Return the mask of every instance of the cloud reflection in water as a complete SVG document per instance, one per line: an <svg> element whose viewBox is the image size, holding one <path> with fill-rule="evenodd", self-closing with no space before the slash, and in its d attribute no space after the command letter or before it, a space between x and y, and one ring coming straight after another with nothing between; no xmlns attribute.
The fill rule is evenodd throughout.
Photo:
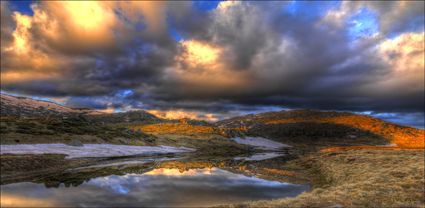
<svg viewBox="0 0 425 208"><path fill-rule="evenodd" d="M308 185L298 185L265 180L254 177L250 177L215 168L207 169L192 169L181 173L178 169L167 169L161 168L155 169L144 174L129 174L122 176L113 175L105 177L95 178L77 187L66 188L62 186L59 188L45 188L44 185L31 183L19 183L2 186L2 194L7 194L10 196L17 196L33 198L43 201L52 201L58 203L62 206L158 206L208 206L229 203L236 203L244 201L296 196L309 189Z"/></svg>

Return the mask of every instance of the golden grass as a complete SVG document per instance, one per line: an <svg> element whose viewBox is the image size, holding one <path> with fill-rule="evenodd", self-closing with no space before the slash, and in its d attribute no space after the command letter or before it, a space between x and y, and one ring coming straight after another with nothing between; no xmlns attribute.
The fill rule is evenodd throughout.
<svg viewBox="0 0 425 208"><path fill-rule="evenodd" d="M10 194L1 194L0 197L1 207L58 207L60 204L52 200L39 199L30 197L26 197Z"/></svg>
<svg viewBox="0 0 425 208"><path fill-rule="evenodd" d="M421 207L425 206L424 183L424 150L413 150L409 151L405 150L396 151L380 150L350 150L348 151L326 153L317 153L308 157L296 161L305 165L313 177L313 187L316 187L310 192L304 193L294 198L252 202L240 205L232 205L229 207L330 207L334 206L353 207Z"/></svg>
<svg viewBox="0 0 425 208"><path fill-rule="evenodd" d="M218 133L213 127L205 126L199 126L191 125L184 123L156 123L158 124L140 125L131 125L127 127L133 130L140 130L145 133L152 134L170 134L185 135L206 134L213 134Z"/></svg>
<svg viewBox="0 0 425 208"><path fill-rule="evenodd" d="M388 146L369 146L363 145L365 146L348 146L332 147L321 149L320 152L325 153L336 152L352 150L420 150L422 149L404 148Z"/></svg>
<svg viewBox="0 0 425 208"><path fill-rule="evenodd" d="M414 128L401 126L389 123L370 117L366 116L349 114L344 115L331 117L302 117L288 118L275 120L267 119L263 119L262 122L266 124L285 124L290 123L305 122L328 123L339 124L348 126L373 133L388 139L392 143L393 143L402 148L425 149L425 130L417 129Z"/></svg>

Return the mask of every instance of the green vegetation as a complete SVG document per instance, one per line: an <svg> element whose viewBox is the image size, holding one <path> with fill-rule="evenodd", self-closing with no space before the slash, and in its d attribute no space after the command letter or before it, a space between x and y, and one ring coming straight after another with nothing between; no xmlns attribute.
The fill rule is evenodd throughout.
<svg viewBox="0 0 425 208"><path fill-rule="evenodd" d="M77 140L83 143L108 143L123 144L148 145L154 141L155 137L144 134L139 131L132 131L126 128L115 125L109 124L108 125L97 122L91 122L83 117L72 117L63 119L55 118L46 119L38 118L28 118L10 117L1 116L0 121L1 129L0 133L1 137L1 144L34 143L68 143L73 140Z"/></svg>

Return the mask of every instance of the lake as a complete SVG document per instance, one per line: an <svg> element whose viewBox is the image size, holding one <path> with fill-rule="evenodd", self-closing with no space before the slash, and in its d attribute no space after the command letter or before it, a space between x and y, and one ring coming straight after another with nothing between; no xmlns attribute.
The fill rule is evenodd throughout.
<svg viewBox="0 0 425 208"><path fill-rule="evenodd" d="M2 206L50 206L57 207L70 206L91 207L95 206L106 207L119 207L140 206L149 207L180 206L186 207L191 206L197 207L202 206L209 206L230 203L238 203L246 201L287 197L293 197L309 189L309 185L292 184L266 180L255 177L238 174L218 168L208 168L192 169L185 171L172 168L159 168L148 171L142 174L131 173L123 175L112 175L90 179L77 186L66 187L63 183L56 187L47 188L44 184L28 182L20 182L1 186L1 196Z"/></svg>

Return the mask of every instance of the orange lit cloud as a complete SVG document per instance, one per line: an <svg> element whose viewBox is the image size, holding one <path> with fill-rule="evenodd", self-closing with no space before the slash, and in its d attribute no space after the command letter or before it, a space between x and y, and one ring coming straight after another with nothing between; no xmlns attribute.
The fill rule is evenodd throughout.
<svg viewBox="0 0 425 208"><path fill-rule="evenodd" d="M1 65L2 69L1 76L2 85L12 83L27 82L27 81L51 79L60 76L59 73L53 70L62 64L60 59L55 55L48 54L36 47L35 46L30 30L34 23L34 19L29 16L21 14L18 12L13 12L13 18L16 23L16 30L12 33L13 39L12 43L7 46L3 51L4 59Z"/></svg>
<svg viewBox="0 0 425 208"><path fill-rule="evenodd" d="M58 206L58 203L48 200L39 199L24 197L1 193L1 207L53 207Z"/></svg>
<svg viewBox="0 0 425 208"><path fill-rule="evenodd" d="M34 6L34 22L39 25L38 29L42 36L61 49L65 50L70 48L82 50L89 50L110 49L116 47L115 44L127 41L135 35L139 35L132 26L128 27L128 21L135 23L140 22L142 17L149 31L152 35L164 33L166 25L165 21L166 15L166 2L152 2L148 1L138 2L139 1L123 2L95 1L46 1ZM120 10L122 17L115 12ZM123 18L127 19L124 22Z"/></svg>
<svg viewBox="0 0 425 208"><path fill-rule="evenodd" d="M216 46L210 45L212 44L205 43L198 41L192 40L190 41L181 41L181 45L183 49L182 55L176 58L178 62L183 62L188 65L188 68L194 68L192 69L201 68L208 68L206 67L213 68L210 70L214 70L219 67L219 57L221 53L221 49Z"/></svg>
<svg viewBox="0 0 425 208"><path fill-rule="evenodd" d="M139 34L134 32L134 28L127 26L122 17L118 16L115 10L129 11L122 13L130 20L136 22L144 15L147 26L152 34L163 31L165 27L165 2L124 2L90 1L42 1L32 4L33 16L25 15L17 11L13 12L12 19L16 26L11 35L13 39L9 42L2 42L2 51L1 74L2 85L22 82L64 78L66 73L71 73L75 65L93 62L90 56L82 57L73 57L73 54L87 54L103 51L114 50L126 41L130 40ZM2 3L2 13L7 5Z"/></svg>
<svg viewBox="0 0 425 208"><path fill-rule="evenodd" d="M424 32L420 33L405 33L393 39L386 40L381 44L379 49L385 60L391 63L392 66L394 66L394 71L403 73L414 72L418 73L423 72L424 62L424 37L425 33Z"/></svg>
<svg viewBox="0 0 425 208"><path fill-rule="evenodd" d="M18 12L15 12L13 16L16 22L16 29L14 33L13 32L14 42L12 47L6 48L6 51L14 50L15 51L19 54L27 53L30 48L28 41L28 36L30 35L28 29L31 27L32 21L31 17L27 16L28 15L23 15Z"/></svg>
<svg viewBox="0 0 425 208"><path fill-rule="evenodd" d="M208 175L213 174L211 173L217 170L215 168L209 169L210 168L198 169L192 169L184 171L174 168L175 169L163 168L160 168L144 173L144 175L154 175L167 176L180 177L189 176L204 175Z"/></svg>
<svg viewBox="0 0 425 208"><path fill-rule="evenodd" d="M13 35L15 43L13 49L24 53L31 49L29 44L36 35L37 41L44 40L43 44L50 44L40 47L42 48L51 47L63 50L92 50L107 49L113 47L116 41L122 41L126 39L126 35L132 35L133 30L125 26L125 22L117 15L115 11L120 9L126 11L123 15L127 18L135 22L139 21L140 17L144 16L148 26L153 31L159 31L159 28L165 28L165 8L166 6L164 2L119 2L97 1L43 1L32 5L34 15L30 16L15 12L14 16L17 26ZM121 40L114 34L121 31Z"/></svg>
<svg viewBox="0 0 425 208"><path fill-rule="evenodd" d="M114 29L119 30L121 26L113 12L114 6L108 2L86 1L48 1L33 5L34 14L32 18L34 35L44 40L49 47L64 51L76 52L81 51L90 51L100 49L104 50L113 47L115 38L113 32Z"/></svg>
<svg viewBox="0 0 425 208"><path fill-rule="evenodd" d="M181 119L186 118L195 120L199 120L216 121L219 119L216 115L209 113L204 113L191 111L181 110L148 110L146 111L160 118L169 119Z"/></svg>
<svg viewBox="0 0 425 208"><path fill-rule="evenodd" d="M41 72L33 72L29 71L21 72L9 71L11 72L5 72L1 74L1 80L2 84L17 83L22 82L26 82L34 80L44 80L51 79L59 75L54 74L49 74Z"/></svg>
<svg viewBox="0 0 425 208"><path fill-rule="evenodd" d="M105 109L97 109L96 111L103 113L105 113L109 114L110 113L114 113L115 112L115 108L109 107Z"/></svg>
<svg viewBox="0 0 425 208"><path fill-rule="evenodd" d="M194 40L186 40L180 42L181 52L175 57L176 65L170 72L171 75L184 85L188 85L193 86L188 91L195 91L199 89L203 90L205 92L221 91L222 89L235 88L240 88L247 85L248 75L246 72L233 70L224 63L221 56L223 55L223 49L217 46L205 42Z"/></svg>
<svg viewBox="0 0 425 208"><path fill-rule="evenodd" d="M403 89L404 92L423 90L425 77L424 76L424 59L425 55L424 50L424 32L420 33L405 33L393 39L386 40L379 45L379 53L385 62L391 67L391 71L379 84L386 90L394 89L393 90Z"/></svg>

